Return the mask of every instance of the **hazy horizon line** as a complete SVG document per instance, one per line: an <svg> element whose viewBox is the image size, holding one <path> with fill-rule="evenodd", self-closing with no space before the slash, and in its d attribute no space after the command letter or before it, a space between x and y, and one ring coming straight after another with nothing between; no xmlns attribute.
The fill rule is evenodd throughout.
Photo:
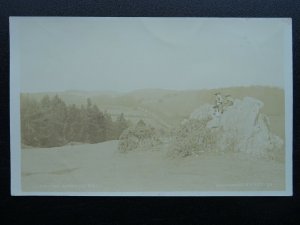
<svg viewBox="0 0 300 225"><path fill-rule="evenodd" d="M72 92L83 92L90 93L95 92L102 93L111 93L126 94L139 91L147 91L153 90L163 91L161 90L168 91L192 91L211 90L219 89L236 88L245 88L258 87L275 88L283 90L285 89L282 87L270 85L243 85L239 86L229 86L219 87L209 88L189 89L179 89L159 88L142 88L125 91L115 90L93 90L75 89L59 90L49 91L51 90L41 91L20 91L21 95L26 93L30 94L47 93L53 93Z"/></svg>

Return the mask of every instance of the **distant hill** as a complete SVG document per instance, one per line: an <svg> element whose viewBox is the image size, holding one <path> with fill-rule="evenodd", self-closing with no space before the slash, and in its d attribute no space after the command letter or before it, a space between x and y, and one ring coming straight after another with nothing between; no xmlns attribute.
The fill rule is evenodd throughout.
<svg viewBox="0 0 300 225"><path fill-rule="evenodd" d="M284 114L285 110L284 99L284 90L276 87L256 86L249 86L247 87L237 87L203 90L184 90L180 91L176 90L154 89L144 89L133 91L128 93L108 92L91 92L75 91L35 93L28 94L33 98L40 99L45 95L53 96L57 94L68 104L75 104L77 105L86 104L87 98L91 99L93 103L97 104L101 110L110 112L115 117L121 113L133 121L138 121L140 118L156 127L165 128L170 127L179 123L183 119L189 117L190 113L201 105L207 103L214 104L214 93L219 92L226 95L231 95L231 97L240 99L247 96L253 97L261 100L264 104L262 112L270 118L272 132L284 138Z"/></svg>

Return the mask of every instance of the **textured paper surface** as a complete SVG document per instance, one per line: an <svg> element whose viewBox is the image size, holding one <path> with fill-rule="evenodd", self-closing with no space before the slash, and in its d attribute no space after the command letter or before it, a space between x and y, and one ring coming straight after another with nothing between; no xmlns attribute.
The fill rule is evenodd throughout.
<svg viewBox="0 0 300 225"><path fill-rule="evenodd" d="M11 141L11 191L13 195L131 195L162 196L283 195L292 195L292 47L291 20L286 18L253 19L243 18L78 18L53 17L10 17Z"/></svg>

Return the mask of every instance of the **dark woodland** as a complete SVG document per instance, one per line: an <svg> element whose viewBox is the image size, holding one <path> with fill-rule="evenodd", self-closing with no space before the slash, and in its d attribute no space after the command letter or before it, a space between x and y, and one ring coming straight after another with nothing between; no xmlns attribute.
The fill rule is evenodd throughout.
<svg viewBox="0 0 300 225"><path fill-rule="evenodd" d="M56 147L68 144L83 143L97 143L109 140L114 140L119 139L120 134L129 126L129 121L125 119L123 114L120 114L116 120L113 120L110 114L102 111L88 99L85 105L78 106L74 104L68 105L57 95L51 98L46 94L39 102L25 94L22 94L20 103L21 117L21 138L22 146L43 147Z"/></svg>

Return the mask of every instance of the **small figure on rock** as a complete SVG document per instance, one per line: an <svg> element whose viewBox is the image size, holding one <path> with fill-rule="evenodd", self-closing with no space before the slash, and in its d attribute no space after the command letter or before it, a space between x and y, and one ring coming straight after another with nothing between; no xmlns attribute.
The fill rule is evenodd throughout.
<svg viewBox="0 0 300 225"><path fill-rule="evenodd" d="M233 105L233 99L230 95L222 96L223 95L219 92L218 92L216 93L215 94L215 105L212 107L215 109L215 113L213 113L217 116L224 113L225 109L229 106Z"/></svg>
<svg viewBox="0 0 300 225"><path fill-rule="evenodd" d="M220 92L216 92L218 93L215 93L215 104L213 108L215 109L215 115L218 115L223 113L223 109L224 99Z"/></svg>

